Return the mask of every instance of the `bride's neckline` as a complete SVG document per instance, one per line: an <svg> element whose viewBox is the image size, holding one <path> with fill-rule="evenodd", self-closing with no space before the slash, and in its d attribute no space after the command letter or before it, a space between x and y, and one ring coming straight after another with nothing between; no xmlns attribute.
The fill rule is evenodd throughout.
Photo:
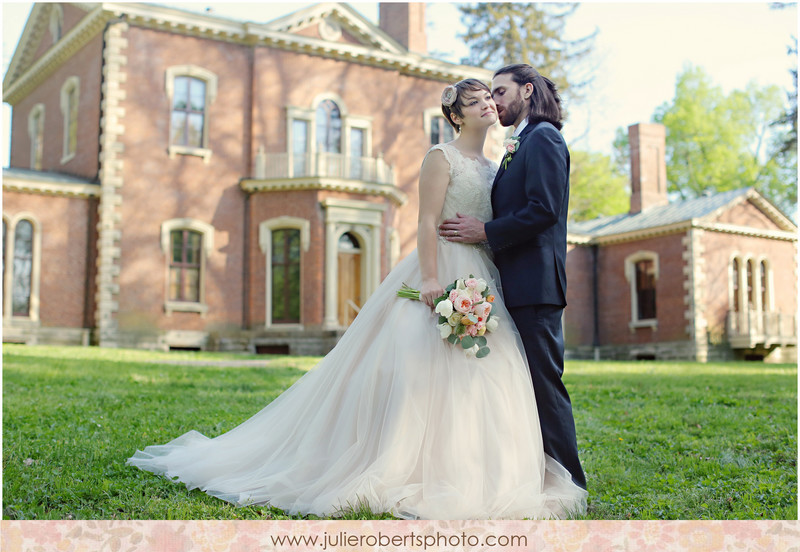
<svg viewBox="0 0 800 552"><path fill-rule="evenodd" d="M442 144L449 147L458 152L459 155L464 158L472 161L477 163L483 167L492 168L492 163L490 159L483 157L487 160L484 162L480 159L466 154L450 142Z"/></svg>

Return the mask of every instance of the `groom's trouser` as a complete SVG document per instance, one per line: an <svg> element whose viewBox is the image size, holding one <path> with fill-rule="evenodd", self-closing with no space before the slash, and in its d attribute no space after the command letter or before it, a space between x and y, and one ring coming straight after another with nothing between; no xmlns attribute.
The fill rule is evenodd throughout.
<svg viewBox="0 0 800 552"><path fill-rule="evenodd" d="M564 365L564 345L561 319L563 308L557 305L534 305L509 308L509 312L514 320L522 339L529 365L539 414L545 452L567 469L578 486L586 488L585 476L578 455L575 427L570 398L562 380Z"/></svg>

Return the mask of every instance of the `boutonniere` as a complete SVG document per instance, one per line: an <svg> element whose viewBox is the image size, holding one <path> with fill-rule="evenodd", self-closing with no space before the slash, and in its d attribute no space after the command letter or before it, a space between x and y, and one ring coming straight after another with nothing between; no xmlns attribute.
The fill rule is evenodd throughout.
<svg viewBox="0 0 800 552"><path fill-rule="evenodd" d="M507 165L512 159L514 154L518 149L520 140L518 136L512 136L512 137L505 139L503 143L503 147L506 151L505 155L503 159L503 170L507 169Z"/></svg>

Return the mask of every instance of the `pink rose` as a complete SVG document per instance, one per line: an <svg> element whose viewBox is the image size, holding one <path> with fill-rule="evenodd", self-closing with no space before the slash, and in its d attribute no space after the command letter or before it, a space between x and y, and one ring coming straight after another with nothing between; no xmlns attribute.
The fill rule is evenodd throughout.
<svg viewBox="0 0 800 552"><path fill-rule="evenodd" d="M457 289L453 289L450 293L448 299L449 297L449 299L453 305L455 305L457 300L458 300L459 294Z"/></svg>
<svg viewBox="0 0 800 552"><path fill-rule="evenodd" d="M478 280L474 278L469 278L465 280L465 284L468 289L473 289L477 288L478 284Z"/></svg>
<svg viewBox="0 0 800 552"><path fill-rule="evenodd" d="M478 330L477 325L469 325L471 326L467 326L465 331L467 335L471 336L472 337L476 337L478 334Z"/></svg>
<svg viewBox="0 0 800 552"><path fill-rule="evenodd" d="M455 302L454 301L454 306L457 311L465 314L470 312L472 308L473 304L472 300L468 296L462 295L458 295Z"/></svg>
<svg viewBox="0 0 800 552"><path fill-rule="evenodd" d="M485 321L491 311L492 307L491 303L485 302L475 306L474 314L478 317L479 322Z"/></svg>

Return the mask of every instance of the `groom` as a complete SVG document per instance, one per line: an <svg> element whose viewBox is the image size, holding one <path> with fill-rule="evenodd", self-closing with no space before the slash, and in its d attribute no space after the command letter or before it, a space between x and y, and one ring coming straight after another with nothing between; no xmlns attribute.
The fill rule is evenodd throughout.
<svg viewBox="0 0 800 552"><path fill-rule="evenodd" d="M578 486L586 488L585 476L578 455L575 428L570 398L561 378L564 367L564 346L561 322L562 311L566 304L566 276L565 267L570 155L560 131L562 127L561 100L553 83L527 64L516 64L500 68L494 75L491 87L501 125L515 127L514 137L503 158L492 188L493 219L485 224L472 217L463 215L444 221L439 228L439 234L454 242L471 243L488 241L500 274L504 300L521 336L528 359L539 413L545 452L567 469Z"/></svg>

